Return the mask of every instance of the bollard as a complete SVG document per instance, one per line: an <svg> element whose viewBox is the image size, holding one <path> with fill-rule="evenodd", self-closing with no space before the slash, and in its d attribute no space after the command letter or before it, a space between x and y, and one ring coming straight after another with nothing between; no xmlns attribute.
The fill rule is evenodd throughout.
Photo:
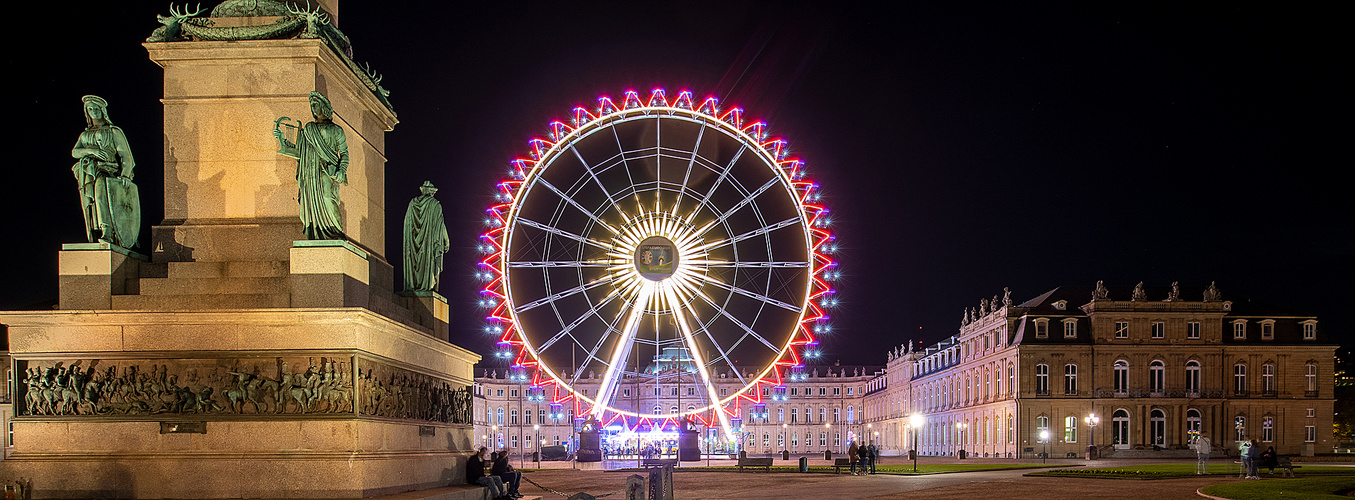
<svg viewBox="0 0 1355 500"><path fill-rule="evenodd" d="M738 458L741 459L746 459L747 457L747 451L745 450L740 450Z"/></svg>
<svg viewBox="0 0 1355 500"><path fill-rule="evenodd" d="M785 450L784 449L782 453L783 457L783 460L789 460L789 452Z"/></svg>
<svg viewBox="0 0 1355 500"><path fill-rule="evenodd" d="M673 490L672 479L673 467L670 463L660 467L654 467L649 469L649 495L648 500L674 500Z"/></svg>
<svg viewBox="0 0 1355 500"><path fill-rule="evenodd" d="M825 460L832 460L832 451L830 450L825 450L824 457Z"/></svg>
<svg viewBox="0 0 1355 500"><path fill-rule="evenodd" d="M799 457L799 472L804 473L808 473L808 466L807 457Z"/></svg>
<svg viewBox="0 0 1355 500"><path fill-rule="evenodd" d="M627 478L626 484L625 495L626 500L645 500L645 478L637 474L633 474Z"/></svg>

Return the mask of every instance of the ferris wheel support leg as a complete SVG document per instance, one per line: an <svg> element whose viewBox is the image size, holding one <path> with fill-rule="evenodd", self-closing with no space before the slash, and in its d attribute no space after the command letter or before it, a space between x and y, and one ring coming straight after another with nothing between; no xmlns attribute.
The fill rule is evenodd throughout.
<svg viewBox="0 0 1355 500"><path fill-rule="evenodd" d="M599 388L597 404L593 407L603 409L610 408L611 400L621 373L620 367L629 357L640 323L641 318L648 307L654 291L654 285L646 282L641 288L635 301L632 305L626 323L618 340L606 372ZM600 420L602 415L598 414Z"/></svg>
<svg viewBox="0 0 1355 500"><path fill-rule="evenodd" d="M686 321L678 300L673 289L666 286L663 291L674 315L677 324L682 331L685 342L698 370L710 401L719 419L721 429L728 441L734 441L734 434L727 414L717 405L719 400L716 390L711 381L705 362L696 344L694 335Z"/></svg>

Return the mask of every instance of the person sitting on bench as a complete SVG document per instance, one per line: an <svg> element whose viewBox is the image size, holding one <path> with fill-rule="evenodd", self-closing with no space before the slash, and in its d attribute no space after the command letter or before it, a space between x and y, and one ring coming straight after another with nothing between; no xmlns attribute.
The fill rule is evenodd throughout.
<svg viewBox="0 0 1355 500"><path fill-rule="evenodd" d="M503 482L499 477L488 475L485 466L488 459L488 451L486 447L480 447L477 452L469 457L466 464L467 480L469 484L489 487L493 492L495 500L505 500L509 498L505 490Z"/></svg>
<svg viewBox="0 0 1355 500"><path fill-rule="evenodd" d="M499 451L492 463L491 471L491 475L499 478L507 488L507 496L514 498L522 498L523 496L518 491L522 475L521 472L515 470L508 462L509 451L506 448Z"/></svg>

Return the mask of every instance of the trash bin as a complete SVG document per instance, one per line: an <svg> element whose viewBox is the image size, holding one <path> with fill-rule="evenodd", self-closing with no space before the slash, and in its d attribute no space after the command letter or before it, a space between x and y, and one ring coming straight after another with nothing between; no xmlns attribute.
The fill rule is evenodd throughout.
<svg viewBox="0 0 1355 500"><path fill-rule="evenodd" d="M1096 460L1098 457L1098 451L1095 446L1089 445L1086 449L1086 460Z"/></svg>
<svg viewBox="0 0 1355 500"><path fill-rule="evenodd" d="M825 460L832 460L832 454L831 450L825 450Z"/></svg>
<svg viewBox="0 0 1355 500"><path fill-rule="evenodd" d="M917 454L916 450L909 450L908 455L909 460L916 460L917 458Z"/></svg>
<svg viewBox="0 0 1355 500"><path fill-rule="evenodd" d="M966 459L968 453L964 450L958 450L957 454L957 458L961 460Z"/></svg>
<svg viewBox="0 0 1355 500"><path fill-rule="evenodd" d="M747 457L747 451L742 449L739 453L739 459L746 459Z"/></svg>
<svg viewBox="0 0 1355 500"><path fill-rule="evenodd" d="M808 473L808 466L807 457L799 457L799 472L804 473Z"/></svg>
<svg viewBox="0 0 1355 500"><path fill-rule="evenodd" d="M783 460L789 460L789 452L785 450L784 449L782 453L783 457Z"/></svg>
<svg viewBox="0 0 1355 500"><path fill-rule="evenodd" d="M532 461L537 462L541 461L540 460L540 452L535 450L532 454Z"/></svg>

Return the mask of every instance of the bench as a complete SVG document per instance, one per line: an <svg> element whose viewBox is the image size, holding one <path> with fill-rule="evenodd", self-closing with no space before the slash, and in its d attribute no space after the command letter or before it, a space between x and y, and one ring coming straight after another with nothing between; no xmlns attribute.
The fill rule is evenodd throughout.
<svg viewBox="0 0 1355 500"><path fill-rule="evenodd" d="M738 460L737 465L739 472L742 472L744 467L759 467L763 468L769 472L773 462L773 458L743 458Z"/></svg>
<svg viewBox="0 0 1355 500"><path fill-rule="evenodd" d="M840 469L844 467L850 468L851 463L848 458L837 458L834 462L835 474L840 474Z"/></svg>
<svg viewBox="0 0 1355 500"><path fill-rule="evenodd" d="M641 468L650 468L672 466L676 466L678 461L675 459L643 459L641 463Z"/></svg>
<svg viewBox="0 0 1355 500"><path fill-rule="evenodd" d="M1302 467L1300 466L1293 465L1291 457L1277 457L1277 467L1282 468L1282 477L1287 474L1290 477L1294 477L1294 473L1293 469L1300 468Z"/></svg>

